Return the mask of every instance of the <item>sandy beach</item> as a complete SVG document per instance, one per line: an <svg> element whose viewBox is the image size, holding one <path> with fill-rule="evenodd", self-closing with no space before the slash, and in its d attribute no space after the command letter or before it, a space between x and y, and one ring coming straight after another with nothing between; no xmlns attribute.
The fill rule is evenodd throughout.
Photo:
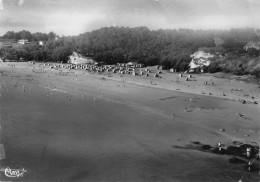
<svg viewBox="0 0 260 182"><path fill-rule="evenodd" d="M5 159L1 161L1 166L16 166L23 167L29 171L20 181L178 181L238 181L244 173L246 163L233 163L229 160L236 155L228 153L221 155L194 147L194 142L215 148L220 141L225 149L238 143L252 146L259 146L260 127L259 123L260 95L259 80L248 76L239 77L221 73L211 74L193 74L189 81L185 81L188 74L171 73L162 69L158 79L152 76L159 71L154 67L150 67L151 73L149 77L107 72L99 73L93 73L83 70L70 70L66 68L52 69L42 63L31 64L27 63L10 63L0 63L0 76L1 142L5 149ZM243 176L246 181L257 181L259 177L259 158L254 171L248 172ZM0 180L8 180L1 176Z"/></svg>

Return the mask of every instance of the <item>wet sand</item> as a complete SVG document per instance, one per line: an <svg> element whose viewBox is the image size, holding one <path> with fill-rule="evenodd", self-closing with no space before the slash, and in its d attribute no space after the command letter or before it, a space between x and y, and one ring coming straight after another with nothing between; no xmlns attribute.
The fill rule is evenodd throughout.
<svg viewBox="0 0 260 182"><path fill-rule="evenodd" d="M29 66L25 63L19 63L13 68L6 63L1 63L0 71L2 75L0 79L1 83L1 142L5 148L6 159L1 160L1 167L10 166L23 167L29 171L20 181L182 181L239 181L245 170L243 163L230 163L231 155L220 155L199 150L188 149L184 147L194 141L216 147L219 141L227 146L233 145L234 141L259 146L259 105L253 104L244 104L225 98L180 92L184 90L185 84L176 86L183 89L179 91L175 91L165 84L162 88L162 80L157 80L157 85L148 86L149 82L127 76L122 77L115 75L111 78L100 79L105 75L96 75L75 71L60 75L60 71L35 66ZM243 176L246 181L255 181L260 178L258 172L254 171ZM255 90L258 84L247 83L251 85L255 99L259 99ZM3 180L9 180L2 175ZM241 81L234 82L239 85Z"/></svg>

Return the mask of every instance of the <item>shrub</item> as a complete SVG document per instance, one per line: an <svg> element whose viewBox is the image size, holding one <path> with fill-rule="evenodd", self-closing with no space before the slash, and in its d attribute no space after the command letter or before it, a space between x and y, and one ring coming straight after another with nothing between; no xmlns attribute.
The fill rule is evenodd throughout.
<svg viewBox="0 0 260 182"><path fill-rule="evenodd" d="M207 70L209 73L215 73L221 71L219 64L215 62L214 62L210 64Z"/></svg>
<svg viewBox="0 0 260 182"><path fill-rule="evenodd" d="M258 78L260 78L260 67L257 67L257 68L253 70L250 74L256 76Z"/></svg>

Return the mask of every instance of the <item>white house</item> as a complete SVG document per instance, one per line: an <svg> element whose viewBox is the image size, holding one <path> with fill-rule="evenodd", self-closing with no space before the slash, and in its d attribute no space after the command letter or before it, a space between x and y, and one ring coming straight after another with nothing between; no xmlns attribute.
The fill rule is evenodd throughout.
<svg viewBox="0 0 260 182"><path fill-rule="evenodd" d="M39 46L43 46L44 45L44 41L40 41L38 42Z"/></svg>
<svg viewBox="0 0 260 182"><path fill-rule="evenodd" d="M18 39L18 44L24 44L22 45L26 44L29 44L30 42L26 39L20 39L19 41Z"/></svg>
<svg viewBox="0 0 260 182"><path fill-rule="evenodd" d="M194 69L203 67L204 66L209 66L211 62L210 59L214 57L214 55L209 53L205 53L204 51L198 51L196 52L190 56L192 59L192 60L189 65L190 67L190 69Z"/></svg>

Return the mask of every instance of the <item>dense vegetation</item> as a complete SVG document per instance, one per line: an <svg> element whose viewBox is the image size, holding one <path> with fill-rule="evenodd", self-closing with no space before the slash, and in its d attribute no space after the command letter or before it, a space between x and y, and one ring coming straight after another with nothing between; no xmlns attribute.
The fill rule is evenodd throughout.
<svg viewBox="0 0 260 182"><path fill-rule="evenodd" d="M208 69L209 72L223 71L228 72L232 72L236 74L248 74L246 73L256 74L260 72L257 66L259 62L259 50L250 48L247 52L243 47L250 41L259 41L260 30L256 30L249 28L225 30L194 30L186 29L160 30L152 31L145 27L130 28L126 27L108 27L84 33L77 36L65 36L55 40L56 34L52 32L48 34L42 33L31 33L27 31L15 32L8 32L1 38L11 40L28 39L32 44L24 45L13 44L12 47L2 47L0 51L0 56L5 59L14 60L18 60L22 58L26 60L64 62L68 61L68 57L74 50L85 56L91 56L95 61L110 64L121 62L137 61L146 65L161 65L166 68L171 68L173 67L179 71L183 71L188 69L188 65L191 60L190 55L199 49L215 54L222 55L214 59L212 64ZM37 41L46 41L43 47L38 46Z"/></svg>

